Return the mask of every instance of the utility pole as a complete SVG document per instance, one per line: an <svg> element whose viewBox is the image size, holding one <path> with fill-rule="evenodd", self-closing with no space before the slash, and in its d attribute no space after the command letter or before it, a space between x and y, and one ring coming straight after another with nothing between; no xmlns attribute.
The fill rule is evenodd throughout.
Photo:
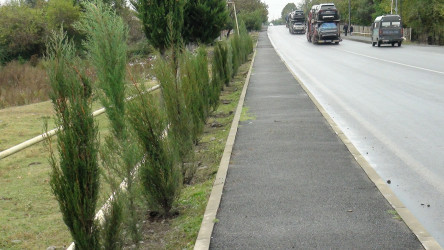
<svg viewBox="0 0 444 250"><path fill-rule="evenodd" d="M349 0L348 4L349 2L349 17L348 20L349 18L348 27L351 27L351 0Z"/></svg>
<svg viewBox="0 0 444 250"><path fill-rule="evenodd" d="M393 0L391 0L391 14L393 14Z"/></svg>
<svg viewBox="0 0 444 250"><path fill-rule="evenodd" d="M239 28L237 16L235 4L233 1L228 1L227 4L232 4L234 8L234 12L236 24L237 30L238 35L240 35L239 30Z"/></svg>

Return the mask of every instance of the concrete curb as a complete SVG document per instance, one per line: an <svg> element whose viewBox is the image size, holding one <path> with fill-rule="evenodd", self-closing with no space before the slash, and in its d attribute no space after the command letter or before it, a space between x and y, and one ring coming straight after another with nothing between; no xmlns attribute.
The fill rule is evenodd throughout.
<svg viewBox="0 0 444 250"><path fill-rule="evenodd" d="M434 250L443 249L439 244L427 231L417 219L410 211L397 197L382 178L377 173L365 159L330 116L300 79L290 69L286 62L282 58L279 52L276 51L278 55L296 80L301 86L324 117L338 136L342 141L361 167L365 172L371 181L375 184L378 189L390 204L394 208L405 223L417 237L425 249L432 249ZM270 38L271 43L275 46Z"/></svg>
<svg viewBox="0 0 444 250"><path fill-rule="evenodd" d="M232 151L234 144L245 98L256 54L257 42L249 70L245 82L232 123L223 154L216 176L205 212L204 216L197 238L194 248L196 250L204 250L209 249L212 234L216 218L217 212L221 199L224 185L227 173Z"/></svg>
<svg viewBox="0 0 444 250"><path fill-rule="evenodd" d="M343 40L348 40L364 43L370 44L372 43L371 40L367 40L363 39L363 36L359 36L358 35L354 36L349 36L345 37L341 36ZM361 37L359 38L356 37Z"/></svg>

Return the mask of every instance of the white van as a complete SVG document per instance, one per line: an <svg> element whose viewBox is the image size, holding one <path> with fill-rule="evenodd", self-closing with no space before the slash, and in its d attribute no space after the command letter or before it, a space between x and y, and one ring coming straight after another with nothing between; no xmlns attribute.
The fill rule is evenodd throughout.
<svg viewBox="0 0 444 250"><path fill-rule="evenodd" d="M393 47L396 43L400 47L402 43L403 39L403 31L402 27L401 18L399 15L384 15L382 16L378 16L373 23L371 28L372 36L371 35L372 41L372 46L378 45L379 48L383 44L391 44Z"/></svg>

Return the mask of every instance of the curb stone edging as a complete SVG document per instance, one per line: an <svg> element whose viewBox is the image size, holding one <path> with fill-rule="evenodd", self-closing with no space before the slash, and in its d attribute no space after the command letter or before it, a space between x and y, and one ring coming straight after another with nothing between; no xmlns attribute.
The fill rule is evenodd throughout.
<svg viewBox="0 0 444 250"><path fill-rule="evenodd" d="M196 250L204 250L209 249L212 234L216 218L217 211L220 203L230 160L239 123L244 101L249 83L256 54L257 42L256 43L249 70L243 87L232 123L229 134L227 138L226 145L220 163L208 202L197 238L194 248Z"/></svg>
<svg viewBox="0 0 444 250"><path fill-rule="evenodd" d="M276 49L276 52L289 71L290 71L294 78L304 90L331 127L347 148L370 179L389 203L396 211L410 230L413 232L426 250L434 250L443 249L430 233L426 230L418 220L402 202L397 197L394 192L390 189L386 183L351 142L322 106L315 98L314 96L293 71L291 71L289 66L282 58L281 54ZM271 39L270 40L274 48L275 46Z"/></svg>

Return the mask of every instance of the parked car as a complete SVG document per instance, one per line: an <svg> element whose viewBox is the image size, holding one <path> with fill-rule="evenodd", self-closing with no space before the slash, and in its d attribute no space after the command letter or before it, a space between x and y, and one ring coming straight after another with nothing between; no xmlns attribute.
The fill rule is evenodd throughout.
<svg viewBox="0 0 444 250"><path fill-rule="evenodd" d="M404 39L403 36L403 32L401 18L399 15L385 15L381 16L378 16L374 21L371 28L371 32L372 46L378 45L379 48L383 44L391 44L393 47L396 43L400 47Z"/></svg>

